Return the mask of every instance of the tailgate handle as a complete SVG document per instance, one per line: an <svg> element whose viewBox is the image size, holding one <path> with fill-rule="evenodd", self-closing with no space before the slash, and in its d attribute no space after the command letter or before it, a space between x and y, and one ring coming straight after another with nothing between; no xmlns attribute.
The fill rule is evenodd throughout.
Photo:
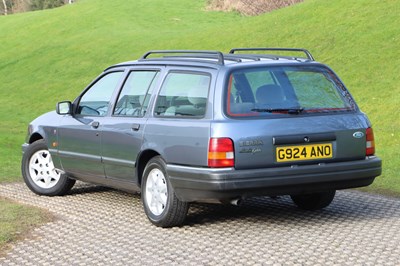
<svg viewBox="0 0 400 266"><path fill-rule="evenodd" d="M132 126L132 130L137 131L140 129L140 124L133 124Z"/></svg>
<svg viewBox="0 0 400 266"><path fill-rule="evenodd" d="M318 134L313 133L315 134L293 135L283 136L279 136L273 137L273 144L276 145L294 144L298 144L318 142L322 142L335 141L337 136L333 133L316 133Z"/></svg>

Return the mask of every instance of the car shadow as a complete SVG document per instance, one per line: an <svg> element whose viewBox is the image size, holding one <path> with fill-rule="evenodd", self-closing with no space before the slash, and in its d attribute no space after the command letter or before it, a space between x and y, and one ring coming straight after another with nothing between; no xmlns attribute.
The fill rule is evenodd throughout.
<svg viewBox="0 0 400 266"><path fill-rule="evenodd" d="M217 224L227 222L239 222L242 220L253 222L280 223L289 223L314 222L343 220L362 221L373 219L382 219L394 216L400 217L400 201L392 198L384 198L366 193L350 191L339 192L332 203L324 209L315 211L309 211L303 210L295 206L289 196L269 197L258 197L247 199L239 206L224 204L191 203L186 220L185 225L190 225ZM93 193L111 192L120 194L120 196L133 198L135 203L140 204L140 194L136 193L129 193L111 188L102 186L98 186L79 182L77 186L72 189L69 195L75 195ZM134 207L142 208L141 204Z"/></svg>
<svg viewBox="0 0 400 266"><path fill-rule="evenodd" d="M112 190L116 190L115 189L108 187L97 185L86 183L85 183L78 181L74 187L66 194L69 195L74 195L85 194L103 192Z"/></svg>
<svg viewBox="0 0 400 266"><path fill-rule="evenodd" d="M361 193L354 198L353 196L343 192L336 196L331 205L321 210L311 211L303 210L294 205L289 196L283 196L275 198L265 197L252 198L245 201L241 206L211 204L192 204L186 221L188 225L228 222L234 222L240 220L244 220L252 222L283 223L294 223L299 224L307 222L322 223L329 221L334 222L338 220L349 220L359 222L378 219L384 219L395 216L400 216L400 202L397 202L394 207L384 203L379 198L371 197L369 194Z"/></svg>

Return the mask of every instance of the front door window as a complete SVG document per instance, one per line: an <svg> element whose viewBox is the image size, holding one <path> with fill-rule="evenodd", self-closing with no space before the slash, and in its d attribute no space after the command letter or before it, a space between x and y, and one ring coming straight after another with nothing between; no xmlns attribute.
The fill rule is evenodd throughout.
<svg viewBox="0 0 400 266"><path fill-rule="evenodd" d="M87 116L105 116L108 111L110 101L113 93L120 79L123 72L113 72L104 76L100 79L93 85L89 88L81 98L78 106L76 114Z"/></svg>

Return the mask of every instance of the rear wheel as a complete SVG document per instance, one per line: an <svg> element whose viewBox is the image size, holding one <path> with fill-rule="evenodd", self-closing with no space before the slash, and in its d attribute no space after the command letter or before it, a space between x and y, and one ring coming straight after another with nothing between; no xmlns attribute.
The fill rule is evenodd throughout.
<svg viewBox="0 0 400 266"><path fill-rule="evenodd" d="M186 217L189 203L180 201L176 196L169 180L164 160L160 156L156 156L149 161L145 168L142 181L142 200L145 212L150 221L157 226L162 227L170 227L182 225Z"/></svg>
<svg viewBox="0 0 400 266"><path fill-rule="evenodd" d="M291 195L291 198L293 201L299 208L307 210L316 210L324 208L328 206L333 200L335 196L336 191L332 189L332 191L317 193L298 195Z"/></svg>
<svg viewBox="0 0 400 266"><path fill-rule="evenodd" d="M66 194L75 184L75 180L69 178L54 167L51 155L49 152L44 140L39 140L29 145L22 158L22 174L25 182L29 189L35 193L41 195L54 196Z"/></svg>

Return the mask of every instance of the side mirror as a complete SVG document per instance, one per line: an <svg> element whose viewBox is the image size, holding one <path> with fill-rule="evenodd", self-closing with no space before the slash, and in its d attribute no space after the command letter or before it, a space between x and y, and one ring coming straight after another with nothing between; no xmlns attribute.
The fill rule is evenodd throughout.
<svg viewBox="0 0 400 266"><path fill-rule="evenodd" d="M72 114L72 103L69 101L65 101L57 103L56 108L56 110L57 114L62 115Z"/></svg>

